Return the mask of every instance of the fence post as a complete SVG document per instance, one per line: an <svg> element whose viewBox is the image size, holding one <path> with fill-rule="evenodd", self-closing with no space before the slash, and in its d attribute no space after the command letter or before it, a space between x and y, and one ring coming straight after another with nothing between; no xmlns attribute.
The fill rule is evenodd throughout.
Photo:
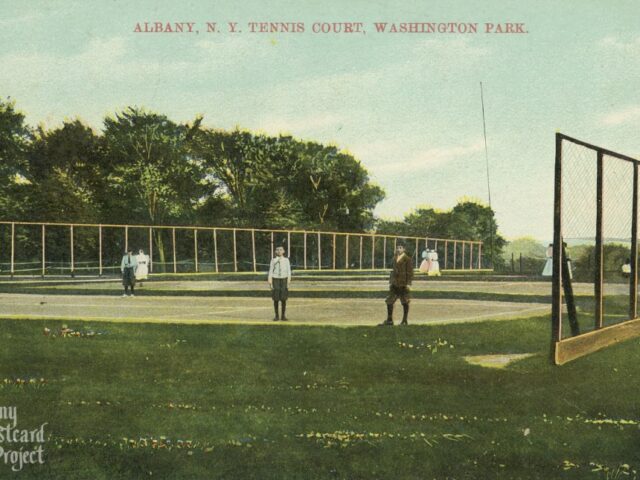
<svg viewBox="0 0 640 480"><path fill-rule="evenodd" d="M596 225L595 248L595 274L594 283L595 305L595 329L599 329L603 327L603 280L604 276L603 247L603 183L604 173L603 154L601 150L597 151L597 178Z"/></svg>
<svg viewBox="0 0 640 480"><path fill-rule="evenodd" d="M383 238L383 269L387 270L386 269L386 250L387 238L385 235Z"/></svg>
<svg viewBox="0 0 640 480"><path fill-rule="evenodd" d="M236 230L234 227L233 232L233 254L234 272L238 272L237 257L237 245L236 234Z"/></svg>
<svg viewBox="0 0 640 480"><path fill-rule="evenodd" d="M470 258L469 259L469 269L472 270L473 270L473 252L474 244L472 241L469 245L470 250L469 251Z"/></svg>
<svg viewBox="0 0 640 480"><path fill-rule="evenodd" d="M13 278L15 270L15 224L13 221L11 224L11 255L10 264L11 278Z"/></svg>
<svg viewBox="0 0 640 480"><path fill-rule="evenodd" d="M348 269L349 269L349 236L348 232L345 236L345 268Z"/></svg>
<svg viewBox="0 0 640 480"><path fill-rule="evenodd" d="M74 269L75 271L74 247L74 232L73 225L70 225L70 239L71 269L71 274L70 272L71 277L75 277Z"/></svg>
<svg viewBox="0 0 640 480"><path fill-rule="evenodd" d="M372 261L372 270L375 270L375 243L376 237L373 235L371 235L372 249L371 253Z"/></svg>
<svg viewBox="0 0 640 480"><path fill-rule="evenodd" d="M456 270L457 268L457 241L454 241L454 245L453 264L453 269Z"/></svg>
<svg viewBox="0 0 640 480"><path fill-rule="evenodd" d="M307 270L307 235L306 230L303 235L303 248L304 260L303 264L304 266L304 270Z"/></svg>
<svg viewBox="0 0 640 480"><path fill-rule="evenodd" d="M194 228L194 257L195 271L197 274L199 270L198 263L198 230Z"/></svg>
<svg viewBox="0 0 640 480"><path fill-rule="evenodd" d="M217 229L214 228L213 231L214 254L214 260L215 272L217 273L219 272L218 261L217 240Z"/></svg>
<svg viewBox="0 0 640 480"><path fill-rule="evenodd" d="M519 265L520 273L522 276L523 272L523 261L522 252L520 252L519 257Z"/></svg>
<svg viewBox="0 0 640 480"><path fill-rule="evenodd" d="M253 269L254 273L257 272L256 256L255 237L255 229L251 229L252 243L252 255Z"/></svg>
<svg viewBox="0 0 640 480"><path fill-rule="evenodd" d="M418 259L419 249L419 245L418 238L416 238L415 245L416 245L415 248L415 268L418 268L419 266Z"/></svg>
<svg viewBox="0 0 640 480"><path fill-rule="evenodd" d="M42 266L42 278L46 277L45 276L45 261L46 249L45 244L46 246L45 231L45 226L43 223L41 232L42 236L42 262L41 260Z"/></svg>
<svg viewBox="0 0 640 480"><path fill-rule="evenodd" d="M333 270L337 269L336 268L336 235L334 232L333 237L333 247L332 252Z"/></svg>
<svg viewBox="0 0 640 480"><path fill-rule="evenodd" d="M271 254L271 258L275 257L274 256L274 234L273 230L270 234L270 238ZM287 245L287 250L289 250L289 245Z"/></svg>
<svg viewBox="0 0 640 480"><path fill-rule="evenodd" d="M128 226L125 226L125 253L128 253Z"/></svg>
<svg viewBox="0 0 640 480"><path fill-rule="evenodd" d="M360 239L359 244L359 269L362 270L363 256L363 236L360 235L359 238Z"/></svg>
<svg viewBox="0 0 640 480"><path fill-rule="evenodd" d="M102 231L102 225L99 225L98 230L99 228L98 234L99 232L99 276L101 277L103 273L103 251L102 240L103 242L102 236L103 238Z"/></svg>
<svg viewBox="0 0 640 480"><path fill-rule="evenodd" d="M149 241L149 273L153 273L153 242L152 231L152 227L149 227L148 233Z"/></svg>
<svg viewBox="0 0 640 480"><path fill-rule="evenodd" d="M291 250L291 232L289 231L287 231L287 244L288 256L291 260L292 257ZM272 253L272 258L273 256L273 251Z"/></svg>
<svg viewBox="0 0 640 480"><path fill-rule="evenodd" d="M511 266L512 274L516 273L515 272L515 267L514 252L512 252L511 257Z"/></svg>
<svg viewBox="0 0 640 480"><path fill-rule="evenodd" d="M177 268L176 245L176 241L175 228L172 228L172 242L173 262L173 268L174 274L177 273Z"/></svg>
<svg viewBox="0 0 640 480"><path fill-rule="evenodd" d="M482 269L482 243L479 243L478 246L478 268L481 269Z"/></svg>
<svg viewBox="0 0 640 480"><path fill-rule="evenodd" d="M318 239L317 237L318 246L317 244L318 250L318 270L321 270L322 268L322 264L321 245L321 234L319 231L317 235Z"/></svg>
<svg viewBox="0 0 640 480"><path fill-rule="evenodd" d="M444 255L444 269L447 269L448 259L448 241L445 240Z"/></svg>
<svg viewBox="0 0 640 480"><path fill-rule="evenodd" d="M638 247L637 241L638 227L638 163L633 163L633 185L632 208L631 239L631 255L630 262L631 266L630 285L630 295L629 318L634 320L637 316L637 290L638 284L637 261L638 257L637 253Z"/></svg>

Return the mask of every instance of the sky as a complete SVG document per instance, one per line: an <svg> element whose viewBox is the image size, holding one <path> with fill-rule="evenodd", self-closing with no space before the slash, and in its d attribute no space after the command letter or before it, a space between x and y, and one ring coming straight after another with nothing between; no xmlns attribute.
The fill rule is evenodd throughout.
<svg viewBox="0 0 640 480"><path fill-rule="evenodd" d="M206 126L229 129L238 127L271 134L288 133L300 138L334 144L354 155L368 169L372 180L384 188L387 198L375 209L378 217L397 220L418 206L448 209L465 196L488 202L487 177L480 92L483 83L491 198L500 232L509 239L527 235L546 241L552 237L554 137L556 131L632 156L640 156L640 35L637 25L640 3L633 1L447 1L336 1L311 2L255 1L23 1L0 0L0 97L10 97L26 115L28 124L55 127L67 119L79 118L99 131L103 118L132 104L162 113L177 121L189 121L202 114ZM478 34L438 33L375 33L374 22L478 23ZM194 22L194 33L135 33L136 24L147 22ZM304 22L304 33L250 33L248 22ZM365 33L313 34L314 22L362 22ZM484 24L524 23L525 34L484 34ZM219 31L206 33L206 22L217 22ZM240 32L229 33L226 22L237 22Z"/></svg>

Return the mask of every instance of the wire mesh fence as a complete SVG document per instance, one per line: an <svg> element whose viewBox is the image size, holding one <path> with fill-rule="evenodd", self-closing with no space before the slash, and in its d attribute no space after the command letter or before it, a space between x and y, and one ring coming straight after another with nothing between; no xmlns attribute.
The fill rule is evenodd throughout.
<svg viewBox="0 0 640 480"><path fill-rule="evenodd" d="M555 342L637 318L637 236L638 160L559 134L556 140L556 172L553 259L553 323L552 338ZM585 294L573 295L573 286L577 283L586 283L592 286Z"/></svg>
<svg viewBox="0 0 640 480"><path fill-rule="evenodd" d="M182 274L238 272L259 272L266 271L277 246L283 246L295 270L373 270L386 269L391 266L397 242L402 240L418 268L422 251L426 249L437 250L440 260L440 268L450 270L476 270L485 268L481 241L354 233L316 231L251 229L222 227L72 224L18 222L2 221L0 225L0 275L96 275L101 276L119 274L122 256L130 247L136 254L140 249L149 256L149 269L152 274Z"/></svg>

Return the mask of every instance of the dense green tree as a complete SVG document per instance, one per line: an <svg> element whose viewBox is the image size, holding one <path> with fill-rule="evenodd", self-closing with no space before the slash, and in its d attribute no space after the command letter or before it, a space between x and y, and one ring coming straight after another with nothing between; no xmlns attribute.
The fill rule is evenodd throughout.
<svg viewBox="0 0 640 480"><path fill-rule="evenodd" d="M501 267L504 262L501 252L507 242L499 233L493 210L489 207L473 200L464 199L458 202L450 211L441 211L428 207L421 207L407 214L402 221L379 221L376 232L384 234L414 236L421 237L452 238L470 240L478 240L483 242L483 257L487 263L491 258L490 246L493 239L494 267Z"/></svg>
<svg viewBox="0 0 640 480"><path fill-rule="evenodd" d="M29 201L26 206L26 216L31 220L58 222L94 223L100 221L102 216L101 201L105 186L104 154L101 145L101 138L78 120L64 122L61 127L48 131L41 127L36 130L28 155L28 169L26 175L29 181Z"/></svg>
<svg viewBox="0 0 640 480"><path fill-rule="evenodd" d="M204 195L212 190L216 180L205 176L200 162L190 155L190 143L200 126L201 119L197 118L191 125L174 123L165 116L134 107L130 107L112 117L106 118L104 122L104 139L108 169L107 180L110 190L105 200L105 219L118 223L173 224L194 222L196 209L202 205ZM164 241L160 231L155 231L156 241L161 264L165 262Z"/></svg>
<svg viewBox="0 0 640 480"><path fill-rule="evenodd" d="M26 179L27 163L26 155L31 139L31 131L25 123L25 116L15 109L15 103L9 99L5 100L0 99L0 211L3 218L8 219L21 218L24 206L25 188L28 183Z"/></svg>

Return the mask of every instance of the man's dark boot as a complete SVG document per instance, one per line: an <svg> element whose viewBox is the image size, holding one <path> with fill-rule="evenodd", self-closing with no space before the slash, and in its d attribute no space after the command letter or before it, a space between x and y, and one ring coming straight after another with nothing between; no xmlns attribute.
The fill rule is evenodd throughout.
<svg viewBox="0 0 640 480"><path fill-rule="evenodd" d="M286 301L282 301L281 303L282 305L282 309L281 320L283 321L287 321L286 314L285 316L286 308Z"/></svg>
<svg viewBox="0 0 640 480"><path fill-rule="evenodd" d="M278 311L278 301L274 301L274 305L275 315L273 321L277 321L279 320Z"/></svg>
<svg viewBox="0 0 640 480"><path fill-rule="evenodd" d="M403 304L403 318L401 324L402 325L408 325L408 320L409 304Z"/></svg>
<svg viewBox="0 0 640 480"><path fill-rule="evenodd" d="M393 304L387 304L387 319L383 322L378 325L381 326L391 326L393 325L393 321L392 317L393 313Z"/></svg>

